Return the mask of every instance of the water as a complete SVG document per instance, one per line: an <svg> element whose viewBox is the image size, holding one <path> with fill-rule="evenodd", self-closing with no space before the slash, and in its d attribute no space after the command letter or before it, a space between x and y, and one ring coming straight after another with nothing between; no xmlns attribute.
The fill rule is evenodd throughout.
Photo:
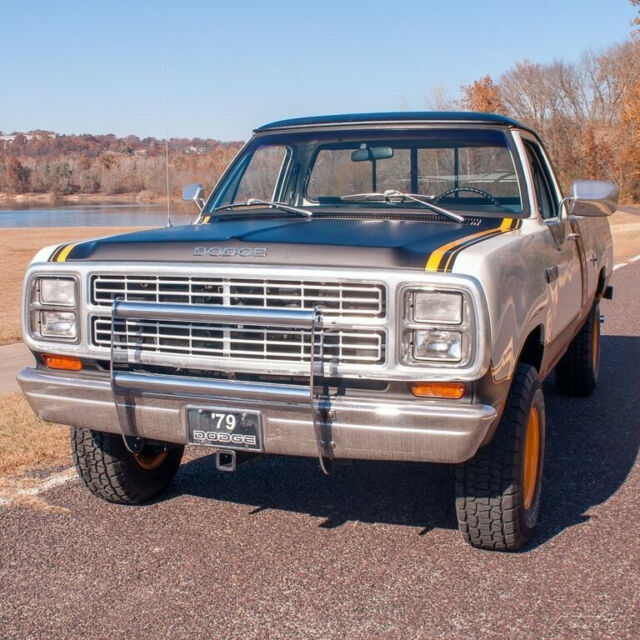
<svg viewBox="0 0 640 640"><path fill-rule="evenodd" d="M166 225L166 205L114 204L116 205L72 205L65 208L40 208L0 209L0 228L58 227L103 226L132 226L157 227ZM172 205L172 221L174 225L181 224L190 224L197 217L195 212L185 213L182 203Z"/></svg>

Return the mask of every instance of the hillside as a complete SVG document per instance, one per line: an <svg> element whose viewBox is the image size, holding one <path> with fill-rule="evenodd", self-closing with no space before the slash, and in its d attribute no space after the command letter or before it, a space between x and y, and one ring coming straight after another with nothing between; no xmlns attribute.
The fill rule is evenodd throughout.
<svg viewBox="0 0 640 640"><path fill-rule="evenodd" d="M127 200L152 201L166 196L165 142L156 138L118 137L112 134L102 135L63 135L49 131L38 130L28 132L0 133L0 202L25 202L60 198L70 200ZM242 142L222 142L211 139L190 139L172 138L169 142L170 174L172 198L178 198L183 185L196 180L213 184L240 147Z"/></svg>

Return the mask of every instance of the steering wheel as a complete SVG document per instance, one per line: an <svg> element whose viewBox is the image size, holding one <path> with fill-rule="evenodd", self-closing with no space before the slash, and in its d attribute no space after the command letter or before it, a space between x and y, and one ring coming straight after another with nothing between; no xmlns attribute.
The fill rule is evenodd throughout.
<svg viewBox="0 0 640 640"><path fill-rule="evenodd" d="M480 195L486 198L491 201L491 203L500 208L504 208L491 194L483 190L474 187L464 186L458 186L445 191L438 195L434 200L435 203L439 203L443 199L452 194L462 191L475 193Z"/></svg>

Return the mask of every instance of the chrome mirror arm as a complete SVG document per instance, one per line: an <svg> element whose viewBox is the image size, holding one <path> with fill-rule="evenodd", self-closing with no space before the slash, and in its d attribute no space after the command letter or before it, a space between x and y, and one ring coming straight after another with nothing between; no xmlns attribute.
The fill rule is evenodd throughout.
<svg viewBox="0 0 640 640"><path fill-rule="evenodd" d="M571 212L570 203L572 203L576 200L573 196L564 196L558 204L559 215L560 219L566 218L563 214L565 210L565 205L567 205L566 209L567 211L567 218L570 218Z"/></svg>

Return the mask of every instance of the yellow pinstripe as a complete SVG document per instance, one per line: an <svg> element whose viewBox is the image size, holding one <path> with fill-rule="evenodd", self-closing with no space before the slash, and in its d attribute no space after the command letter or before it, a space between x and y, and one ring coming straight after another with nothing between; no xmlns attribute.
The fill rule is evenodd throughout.
<svg viewBox="0 0 640 640"><path fill-rule="evenodd" d="M520 221L516 221L512 218L505 218L501 223L500 227L486 230L463 237L448 243L440 247L433 252L428 259L425 267L425 271L432 272L437 272L446 253L451 252L445 264L441 271L446 271L451 267L453 262L457 256L459 252L451 251L458 247L463 248L462 246L472 241L489 235L512 230L519 227Z"/></svg>
<svg viewBox="0 0 640 640"><path fill-rule="evenodd" d="M56 259L56 262L65 262L69 254L75 245L74 244L70 244L64 248L59 254Z"/></svg>

